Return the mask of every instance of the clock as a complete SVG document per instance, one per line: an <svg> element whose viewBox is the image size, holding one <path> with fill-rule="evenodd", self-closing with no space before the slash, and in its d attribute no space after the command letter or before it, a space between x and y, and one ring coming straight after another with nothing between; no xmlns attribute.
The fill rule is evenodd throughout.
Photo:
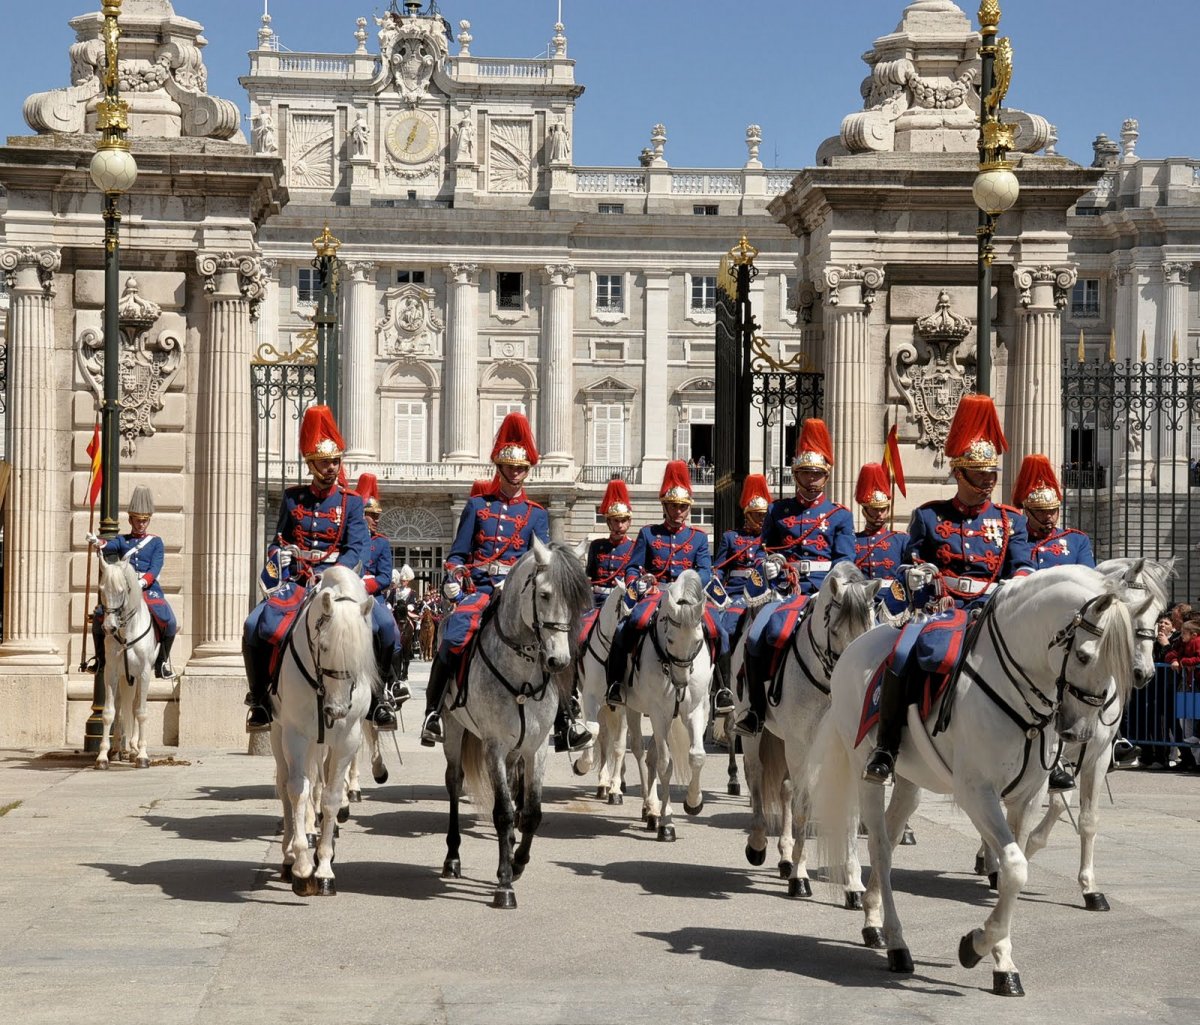
<svg viewBox="0 0 1200 1025"><path fill-rule="evenodd" d="M395 160L408 164L421 164L430 159L438 149L440 142L438 124L435 118L420 109L396 114L387 125L385 136L387 150Z"/></svg>

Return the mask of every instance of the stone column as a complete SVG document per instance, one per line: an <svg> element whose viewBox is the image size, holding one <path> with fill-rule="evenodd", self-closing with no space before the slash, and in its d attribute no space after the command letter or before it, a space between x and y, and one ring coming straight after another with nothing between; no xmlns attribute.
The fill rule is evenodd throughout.
<svg viewBox="0 0 1200 1025"><path fill-rule="evenodd" d="M1008 477L1012 482L1023 458L1032 453L1044 453L1057 470L1063 463L1062 364L1062 337L1061 310L1068 300L1077 276L1075 267L1043 267L1018 266L1014 270L1014 281L1019 301L1017 340L1009 360L1006 436L1009 442Z"/></svg>
<svg viewBox="0 0 1200 1025"><path fill-rule="evenodd" d="M449 289L449 328L446 339L443 388L445 416L443 449L445 460L465 462L478 460L479 448L479 415L477 333L478 297L478 264L457 263L446 266Z"/></svg>
<svg viewBox="0 0 1200 1025"><path fill-rule="evenodd" d="M262 351L265 346L270 346L276 350L280 350L280 297L278 273L279 260L264 258L261 261L264 285L263 297L258 313L258 319L255 324L255 343L256 351Z"/></svg>
<svg viewBox="0 0 1200 1025"><path fill-rule="evenodd" d="M670 271L657 269L644 272L645 292L642 412L642 483L657 488L668 460L673 458L673 433L668 429L667 416L669 405L667 361Z"/></svg>
<svg viewBox="0 0 1200 1025"><path fill-rule="evenodd" d="M834 500L853 509L854 489L859 469L864 462L877 459L883 440L883 431L874 412L878 383L871 377L868 322L876 291L884 282L884 268L851 264L847 266L831 265L825 268L824 339L824 417L833 440L835 464L826 493Z"/></svg>
<svg viewBox="0 0 1200 1025"><path fill-rule="evenodd" d="M41 671L63 671L64 660L52 636L78 626L61 622L66 610L61 601L65 565L63 552L82 544L82 537L61 541L56 528L66 518L58 515L67 503L59 488L55 422L57 408L52 361L54 352L53 279L61 264L59 249L25 247L0 251L0 270L7 279L11 297L8 318L8 397L5 446L11 472L4 512L6 574L4 581L4 642L0 649L4 671L28 672L15 666L42 667ZM61 743L63 723L59 722L52 743Z"/></svg>
<svg viewBox="0 0 1200 1025"><path fill-rule="evenodd" d="M571 264L546 265L544 286L549 292L548 301L544 302L541 362L541 394L539 431L537 439L542 459L549 463L570 464L573 460L572 427L574 381L573 352L574 279L577 269Z"/></svg>
<svg viewBox="0 0 1200 1025"><path fill-rule="evenodd" d="M350 462L376 460L378 450L378 401L375 378L375 313L376 309L375 262L349 259L343 263L350 279L347 302L347 325L344 358L342 420L340 426L347 443L347 458Z"/></svg>
<svg viewBox="0 0 1200 1025"><path fill-rule="evenodd" d="M1188 293L1192 265L1190 261L1168 260L1162 263L1163 293L1157 354L1167 365L1188 357ZM1159 417L1156 453L1157 470L1156 481L1160 490L1168 489L1177 494L1186 495L1189 484L1187 471L1191 442L1187 428L1187 416L1179 416L1185 404L1181 401L1172 408L1164 408Z"/></svg>

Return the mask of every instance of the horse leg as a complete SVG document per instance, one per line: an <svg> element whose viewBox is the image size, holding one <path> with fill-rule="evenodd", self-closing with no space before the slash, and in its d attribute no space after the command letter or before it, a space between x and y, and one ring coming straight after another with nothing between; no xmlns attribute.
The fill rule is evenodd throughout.
<svg viewBox="0 0 1200 1025"><path fill-rule="evenodd" d="M284 735L282 742L287 766L286 791L291 806L292 828L289 848L292 858L293 891L302 896L312 896L315 892L316 886L313 876L314 867L308 845L306 829L311 812L312 787L309 774L314 760L309 743L304 737Z"/></svg>
<svg viewBox="0 0 1200 1025"><path fill-rule="evenodd" d="M292 867L295 860L292 845L295 826L292 806L287 790L288 771L286 758L282 744L282 729L276 721L272 726L269 734L272 753L276 766L275 784L277 797L282 807L282 825L281 836L282 858L280 874L282 881L290 884L293 879Z"/></svg>
<svg viewBox="0 0 1200 1025"><path fill-rule="evenodd" d="M1079 797L1080 868L1078 878L1086 908L1092 911L1109 911L1109 905L1103 893L1097 890L1094 868L1094 849L1099 817L1098 811L1111 749L1111 739L1107 742L1090 744L1078 777Z"/></svg>
<svg viewBox="0 0 1200 1025"><path fill-rule="evenodd" d="M520 878L530 859L531 844L542 819L542 792L546 753L546 746L540 745L534 755L525 759L524 786L524 793L518 826L522 837L513 856L513 880Z"/></svg>
<svg viewBox="0 0 1200 1025"><path fill-rule="evenodd" d="M744 773L749 793L751 816L745 853L748 863L755 867L763 865L765 861L768 829L764 807L763 792L763 770L760 758L761 736L745 737L743 744Z"/></svg>
<svg viewBox="0 0 1200 1025"><path fill-rule="evenodd" d="M100 747L95 764L96 769L107 769L109 765L109 752L111 748L111 735L116 712L116 698L115 689L117 684L115 659L106 656L107 660L105 670L105 696L102 714L102 733Z"/></svg>
<svg viewBox="0 0 1200 1025"><path fill-rule="evenodd" d="M657 789L653 770L650 765L652 743L648 745L642 733L642 714L626 707L627 740L628 750L633 756L639 772L639 779L643 797L642 820L647 823L647 828L653 828L649 825L652 810L657 816Z"/></svg>
<svg viewBox="0 0 1200 1025"><path fill-rule="evenodd" d="M868 847L871 865L870 879L862 899L864 922L862 933L865 944L872 947L886 946L889 971L910 974L914 969L911 954L904 939L902 927L896 907L890 877L894 845L887 831L887 817L885 813L883 788L874 783L859 782L860 815L868 830ZM847 903L855 880L851 876L847 886ZM849 846L853 849L856 845L852 836Z"/></svg>
<svg viewBox="0 0 1200 1025"><path fill-rule="evenodd" d="M316 851L316 896L331 896L336 894L332 866L336 825L345 797L347 771L354 760L362 740L356 723L336 742L329 745L323 776L324 783L321 798L321 829Z"/></svg>
<svg viewBox="0 0 1200 1025"><path fill-rule="evenodd" d="M920 805L921 790L909 781L897 776L892 790L892 794L886 810L886 824L888 836L894 849L899 844L908 821Z"/></svg>
<svg viewBox="0 0 1200 1025"><path fill-rule="evenodd" d="M499 858L497 873L498 884L493 897L492 907L502 909L511 909L517 906L512 887L513 877L513 854L515 839L515 812L505 764L505 758L497 741L487 741L484 748L484 762L492 784L494 797L492 818L498 841Z"/></svg>
<svg viewBox="0 0 1200 1025"><path fill-rule="evenodd" d="M462 728L448 718L446 722L445 736L443 745L446 762L444 781L449 801L449 817L446 840L447 850L440 878L461 878L460 846L461 840L459 815L460 809L460 797L463 779L462 753L463 733Z"/></svg>
<svg viewBox="0 0 1200 1025"><path fill-rule="evenodd" d="M137 768L149 768L150 762L147 752L147 738L148 700L151 681L151 668L147 665L138 681L136 689L136 707L132 713L132 717L136 723L136 738L131 738L135 743L134 761Z"/></svg>
<svg viewBox="0 0 1200 1025"><path fill-rule="evenodd" d="M688 744L688 784L684 801L685 814L698 815L703 807L703 794L701 782L701 776L705 761L704 737L707 721L707 706L701 703L682 723L686 729Z"/></svg>
<svg viewBox="0 0 1200 1025"><path fill-rule="evenodd" d="M729 714L724 717L724 729L728 751L727 778L727 795L732 796L741 796L741 786L738 775L738 768L736 758L736 754L739 736L733 733L732 728L733 715Z"/></svg>
<svg viewBox="0 0 1200 1025"><path fill-rule="evenodd" d="M660 714L652 717L654 771L659 791L656 795L656 801L658 805L657 824L657 839L662 842L673 842L675 838L670 788L673 766L672 756L669 734L673 720Z"/></svg>

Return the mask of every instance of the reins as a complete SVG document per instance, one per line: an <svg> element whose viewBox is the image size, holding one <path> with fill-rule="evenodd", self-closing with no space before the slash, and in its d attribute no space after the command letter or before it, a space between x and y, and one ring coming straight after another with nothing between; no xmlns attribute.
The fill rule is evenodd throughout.
<svg viewBox="0 0 1200 1025"><path fill-rule="evenodd" d="M318 736L317 743L324 744L326 727L332 728L334 722L329 718L325 703L326 691L324 679L350 680L350 692L348 703L353 700L354 691L358 681L356 674L348 670L335 670L322 667L320 655L321 649L319 644L314 648L311 629L306 616L305 621L305 637L315 676L310 671L301 658L295 644L294 635L300 619L319 590L314 588L307 592L284 642L285 651L289 653L304 679L315 692L317 704ZM316 620L316 630L318 634L332 620L332 613L324 613ZM334 602L356 602L353 597L342 595L334 595Z"/></svg>
<svg viewBox="0 0 1200 1025"><path fill-rule="evenodd" d="M655 621L648 633L665 676L670 680L670 665L685 670L690 676L695 660L703 649L705 640L702 627L699 641L694 651L687 658L680 658L667 651L658 635L659 616L662 611L661 604L654 614ZM674 690L675 704L672 718L678 715L680 706L687 687L686 680L682 685L671 681ZM679 622L671 619L668 614L663 617L668 622L681 626ZM703 606L700 614L703 616Z"/></svg>
<svg viewBox="0 0 1200 1025"><path fill-rule="evenodd" d="M127 685L133 686L134 682L129 663L129 651L153 630L154 620L143 598L142 605L147 611L147 624L145 629L133 639L125 638L124 631L127 625L136 620L139 610L135 603L127 612L122 612L128 604L131 591L127 589L120 605L105 606L105 617L104 628L122 647L123 678ZM114 622L109 618L116 614Z"/></svg>

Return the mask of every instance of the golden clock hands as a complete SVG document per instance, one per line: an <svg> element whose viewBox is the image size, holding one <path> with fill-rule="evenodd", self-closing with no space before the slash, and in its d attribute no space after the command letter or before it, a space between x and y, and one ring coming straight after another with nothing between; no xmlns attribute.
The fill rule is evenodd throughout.
<svg viewBox="0 0 1200 1025"><path fill-rule="evenodd" d="M418 131L419 125L418 123L414 123L407 137L405 147L406 152L410 150L416 138Z"/></svg>

